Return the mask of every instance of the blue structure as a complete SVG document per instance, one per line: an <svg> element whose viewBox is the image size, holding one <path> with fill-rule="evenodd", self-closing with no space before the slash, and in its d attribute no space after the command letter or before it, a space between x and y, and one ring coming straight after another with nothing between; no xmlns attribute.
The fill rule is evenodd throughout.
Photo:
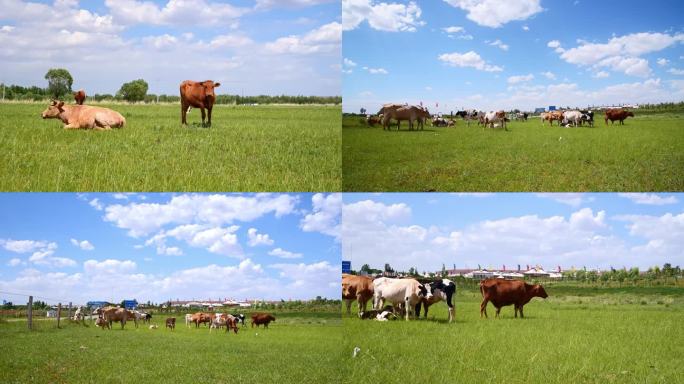
<svg viewBox="0 0 684 384"><path fill-rule="evenodd" d="M554 111L556 110L556 106L549 106L548 109L550 111Z"/></svg>
<svg viewBox="0 0 684 384"><path fill-rule="evenodd" d="M86 303L86 306L92 308L100 308L105 306L108 305L108 302L104 301L90 301Z"/></svg>
<svg viewBox="0 0 684 384"><path fill-rule="evenodd" d="M535 109L534 113L537 114L542 113L546 111L546 109L542 107L538 108L535 108Z"/></svg>
<svg viewBox="0 0 684 384"><path fill-rule="evenodd" d="M137 300L133 299L134 300L124 300L123 302L125 310L126 309L135 309L138 305L138 304Z"/></svg>
<svg viewBox="0 0 684 384"><path fill-rule="evenodd" d="M351 273L351 261L342 261L342 273Z"/></svg>

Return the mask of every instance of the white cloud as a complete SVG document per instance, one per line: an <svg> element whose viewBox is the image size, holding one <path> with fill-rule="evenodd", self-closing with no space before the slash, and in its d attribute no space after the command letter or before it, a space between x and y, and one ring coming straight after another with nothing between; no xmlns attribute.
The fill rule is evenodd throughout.
<svg viewBox="0 0 684 384"><path fill-rule="evenodd" d="M667 72L675 75L684 75L684 70L682 69L671 68Z"/></svg>
<svg viewBox="0 0 684 384"><path fill-rule="evenodd" d="M265 49L270 52L275 53L310 54L324 52L339 52L341 43L341 39L342 33L341 24L337 22L333 22L324 25L301 36L295 35L279 38L273 42L265 44Z"/></svg>
<svg viewBox="0 0 684 384"><path fill-rule="evenodd" d="M549 71L544 72L540 73L545 77L550 80L556 80L556 75L553 73Z"/></svg>
<svg viewBox="0 0 684 384"><path fill-rule="evenodd" d="M49 243L45 241L23 240L0 239L0 245L5 249L12 252L19 253L27 253L36 251L36 250L45 248L50 249L57 249L57 243Z"/></svg>
<svg viewBox="0 0 684 384"><path fill-rule="evenodd" d="M253 247L261 245L273 245L274 241L270 238L268 234L261 234L256 232L258 232L256 228L249 228L248 231L248 239L249 237L248 244L249 246Z"/></svg>
<svg viewBox="0 0 684 384"><path fill-rule="evenodd" d="M339 241L341 233L342 193L335 193L327 194L317 193L312 196L312 212L307 214L300 222L301 229L305 232L319 232L334 237Z"/></svg>
<svg viewBox="0 0 684 384"><path fill-rule="evenodd" d="M124 260L108 259L101 261L91 259L84 262L83 266L86 273L99 275L102 274L118 274L127 273L133 271L137 268L137 264L131 260Z"/></svg>
<svg viewBox="0 0 684 384"><path fill-rule="evenodd" d="M667 213L661 216L643 215L623 215L616 217L616 220L625 221L631 235L636 237L646 239L646 243L631 247L634 253L643 257L647 257L651 265L661 265L666 262L674 262L673 257L681 257L684 246L684 213L678 214Z"/></svg>
<svg viewBox="0 0 684 384"><path fill-rule="evenodd" d="M670 63L669 60L668 60L664 58L658 58L657 61L656 61L659 66L666 66Z"/></svg>
<svg viewBox="0 0 684 384"><path fill-rule="evenodd" d="M495 46L501 49L501 50L508 51L509 47L508 45L503 43L501 40L498 39L490 43L488 45Z"/></svg>
<svg viewBox="0 0 684 384"><path fill-rule="evenodd" d="M400 270L407 270L412 267L430 271L439 269L443 263L449 266L453 264L475 266L479 264L541 264L547 268L555 268L555 262L567 267L574 265L607 265L619 257L624 260L626 248L624 243L610 233L610 228L606 222L606 211L595 213L589 208L584 208L573 213L567 218L562 216L541 217L537 215L529 215L482 221L456 230L436 227L426 227L412 223L409 216L402 224L396 220L386 220L370 217L355 204L345 205L343 237L343 258L353 260L356 268L365 263L378 267L388 263ZM386 204L363 201L363 205L374 206L378 204L386 210Z"/></svg>
<svg viewBox="0 0 684 384"><path fill-rule="evenodd" d="M442 28L446 33L452 34L465 32L465 30L463 27L457 26L452 26L448 27Z"/></svg>
<svg viewBox="0 0 684 384"><path fill-rule="evenodd" d="M467 18L482 26L496 28L500 27L509 22L519 20L524 20L543 10L540 4L540 0L446 0L444 1L453 6L467 11Z"/></svg>
<svg viewBox="0 0 684 384"><path fill-rule="evenodd" d="M475 51L470 51L465 53L460 53L456 52L443 54L439 55L438 59L451 66L458 67L471 67L481 71L494 72L504 71L502 67L497 66L486 63Z"/></svg>
<svg viewBox="0 0 684 384"><path fill-rule="evenodd" d="M356 63L351 60L347 58L344 58L344 65L348 67L356 67L357 65Z"/></svg>
<svg viewBox="0 0 684 384"><path fill-rule="evenodd" d="M111 196L115 199L120 200L128 200L128 194L124 193L115 193Z"/></svg>
<svg viewBox="0 0 684 384"><path fill-rule="evenodd" d="M565 204L574 207L578 207L589 202L591 202L595 199L584 193L537 193L536 196L543 198L547 198L563 204Z"/></svg>
<svg viewBox="0 0 684 384"><path fill-rule="evenodd" d="M321 4L330 3L337 0L256 0L256 9L267 9L277 7L287 7L291 8L302 7L308 7L317 5Z"/></svg>
<svg viewBox="0 0 684 384"><path fill-rule="evenodd" d="M80 241L72 238L70 241L74 246L78 247L83 250L88 250L86 251L94 250L94 246L87 240Z"/></svg>
<svg viewBox="0 0 684 384"><path fill-rule="evenodd" d="M608 72L604 71L600 71L593 74L592 77L597 78L606 78L610 76L610 75Z"/></svg>
<svg viewBox="0 0 684 384"><path fill-rule="evenodd" d="M303 257L304 256L300 253L295 253L288 251L285 250L281 248L276 248L268 252L269 255L274 256L285 259L294 259Z"/></svg>
<svg viewBox="0 0 684 384"><path fill-rule="evenodd" d="M522 28L524 31L529 31L530 29L527 25L523 25Z"/></svg>
<svg viewBox="0 0 684 384"><path fill-rule="evenodd" d="M591 66L595 68L605 67L615 71L624 73L632 76L647 77L652 73L647 60L639 57L646 54L659 51L684 41L684 34L671 35L660 33L634 33L627 35L612 38L606 43L592 43L581 41L579 46L568 49L562 49L557 41L550 42L548 46L556 49L562 59L569 63L581 66Z"/></svg>
<svg viewBox="0 0 684 384"><path fill-rule="evenodd" d="M250 11L250 9L238 7L228 4L216 2L209 2L202 0L170 0L161 8L155 3L148 1L126 0L105 0L105 4L117 22L127 25L138 24L167 25L215 25L233 22Z"/></svg>
<svg viewBox="0 0 684 384"><path fill-rule="evenodd" d="M297 197L286 195L259 194L252 196L183 194L174 197L167 203L131 203L124 205L119 204L106 206L105 220L114 223L117 227L128 230L129 235L135 237L145 236L160 229L168 224L184 224L195 223L216 225L229 224L235 221L249 222L267 214L273 214L277 217L293 213L297 202Z"/></svg>
<svg viewBox="0 0 684 384"><path fill-rule="evenodd" d="M663 205L674 204L678 203L678 199L674 195L666 196L661 196L657 194L651 193L619 193L618 195L622 197L626 198L630 200L636 204L647 205Z"/></svg>
<svg viewBox="0 0 684 384"><path fill-rule="evenodd" d="M376 3L372 0L342 0L342 18L343 30L347 31L357 28L363 21L367 21L371 28L382 31L395 32L414 32L419 27L425 24L420 18L422 12L419 6L415 2L411 1L407 4L395 3Z"/></svg>
<svg viewBox="0 0 684 384"><path fill-rule="evenodd" d="M376 74L387 75L389 72L383 68L375 68L363 67L364 70L371 74Z"/></svg>
<svg viewBox="0 0 684 384"><path fill-rule="evenodd" d="M21 259L17 258L13 258L8 261L7 265L12 267L17 266L22 264L22 263Z"/></svg>
<svg viewBox="0 0 684 384"><path fill-rule="evenodd" d="M93 198L88 204L97 210L103 210L104 208L103 204L100 202L98 198Z"/></svg>
<svg viewBox="0 0 684 384"><path fill-rule="evenodd" d="M235 225L225 228L194 224L188 224L179 226L167 231L162 231L146 241L145 245L149 246L154 245L157 247L157 253L161 255L168 255L177 256L182 255L182 250L176 247L167 247L167 238L174 238L179 241L183 241L191 247L202 248L206 249L208 252L238 258L243 258L243 250L239 243L235 233L240 227Z"/></svg>
<svg viewBox="0 0 684 384"><path fill-rule="evenodd" d="M524 75L512 76L507 79L508 84L515 84L523 82L527 82L533 80L535 75L531 74L527 74L529 75Z"/></svg>

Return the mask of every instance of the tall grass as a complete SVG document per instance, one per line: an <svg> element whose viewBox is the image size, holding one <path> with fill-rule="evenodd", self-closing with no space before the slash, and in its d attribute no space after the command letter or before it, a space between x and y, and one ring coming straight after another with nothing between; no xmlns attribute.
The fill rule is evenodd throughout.
<svg viewBox="0 0 684 384"><path fill-rule="evenodd" d="M534 117L526 122L510 122L508 131L497 129L483 129L474 123L467 127L460 118L455 128L426 127L425 131L408 131L404 123L402 131L383 131L381 127L368 128L358 116L345 116L343 120L343 191L624 191L684 191L684 115L680 113L640 115L637 110L635 118L629 118L624 125L604 125L602 114L597 114L595 128L584 127L572 128L542 126L539 119Z"/></svg>
<svg viewBox="0 0 684 384"><path fill-rule="evenodd" d="M180 126L180 107L176 105L111 105L128 119L126 128L106 132L97 132L90 130L65 131L58 120L41 120L40 114L45 107L38 104L0 104L0 191L299 191L339 190L341 184L340 125L340 108L328 106L265 106L261 107L219 106L214 107L212 128L201 128L199 110L193 109L189 115L189 127Z"/></svg>
<svg viewBox="0 0 684 384"><path fill-rule="evenodd" d="M106 383L139 382L268 383L326 383L339 377L340 347L342 332L339 313L310 316L306 313L282 315L267 330L245 327L236 334L213 331L210 335L207 326L186 328L181 317L174 331L164 329L163 317L153 318L159 329L153 330L141 325L137 330L130 322L123 331L116 323L112 331L102 330L91 325L85 326L64 321L63 329L56 329L53 321L37 321L37 331L27 332L25 322L0 323L0 338L3 350L0 356L0 383L59 383L90 382Z"/></svg>
<svg viewBox="0 0 684 384"><path fill-rule="evenodd" d="M646 294L642 291L621 294L609 292L589 293L582 296L570 296L551 287L547 300L536 298L525 307L525 319L514 318L512 306L502 308L500 319L495 319L493 306L489 306L490 319L479 319L480 294L474 290L458 291L456 302L456 322L447 324L447 307L442 302L431 307L428 320L382 322L362 320L344 314L343 383L357 383L371 377L376 382L432 382L474 383L491 382L522 383L635 383L683 382L680 358L684 352L684 335L681 331L681 320L684 313L684 289L672 288L671 294L663 297L658 290ZM351 353L356 346L362 350L355 359Z"/></svg>

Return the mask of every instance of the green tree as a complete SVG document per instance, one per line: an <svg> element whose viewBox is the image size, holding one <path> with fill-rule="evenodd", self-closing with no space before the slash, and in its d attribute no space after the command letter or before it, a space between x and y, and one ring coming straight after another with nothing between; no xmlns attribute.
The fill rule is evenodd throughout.
<svg viewBox="0 0 684 384"><path fill-rule="evenodd" d="M448 275L448 273L446 269L445 264L442 265L441 276L442 278L446 278Z"/></svg>
<svg viewBox="0 0 684 384"><path fill-rule="evenodd" d="M71 75L66 69L58 68L52 68L46 73L45 78L48 82L48 92L53 98L58 99L72 91L73 79Z"/></svg>
<svg viewBox="0 0 684 384"><path fill-rule="evenodd" d="M120 97L129 102L133 102L140 101L144 100L148 89L148 85L146 81L142 79L139 79L123 84L120 89L117 93L117 97Z"/></svg>
<svg viewBox="0 0 684 384"><path fill-rule="evenodd" d="M365 273L370 274L371 270L370 266L367 264L363 264L360 270L360 271Z"/></svg>

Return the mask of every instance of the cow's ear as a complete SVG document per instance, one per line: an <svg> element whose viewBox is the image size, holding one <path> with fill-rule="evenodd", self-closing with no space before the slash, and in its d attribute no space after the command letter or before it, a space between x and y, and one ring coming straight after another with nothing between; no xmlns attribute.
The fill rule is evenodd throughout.
<svg viewBox="0 0 684 384"><path fill-rule="evenodd" d="M64 104L64 103L65 102L61 101L56 105L59 110L62 111L63 111L63 108L62 108Z"/></svg>
<svg viewBox="0 0 684 384"><path fill-rule="evenodd" d="M214 87L218 87L222 84L218 82L214 84Z"/></svg>

